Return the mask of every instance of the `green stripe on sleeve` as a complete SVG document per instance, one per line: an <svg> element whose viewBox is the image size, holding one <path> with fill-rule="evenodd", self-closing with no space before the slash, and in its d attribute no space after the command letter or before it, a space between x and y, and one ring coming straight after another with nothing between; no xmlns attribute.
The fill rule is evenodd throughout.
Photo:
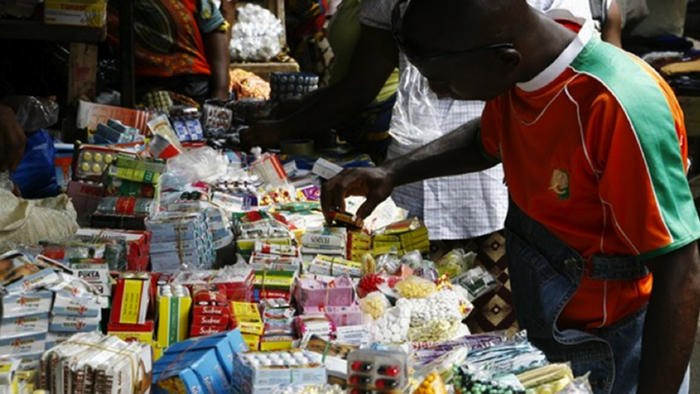
<svg viewBox="0 0 700 394"><path fill-rule="evenodd" d="M700 223L686 176L673 116L668 101L657 81L629 55L608 44L604 44L597 38L593 38L573 63L572 67L578 72L587 74L601 81L615 96L628 115L641 146L651 178L652 184L663 219L670 232L673 242L664 249L676 247L700 236Z"/></svg>

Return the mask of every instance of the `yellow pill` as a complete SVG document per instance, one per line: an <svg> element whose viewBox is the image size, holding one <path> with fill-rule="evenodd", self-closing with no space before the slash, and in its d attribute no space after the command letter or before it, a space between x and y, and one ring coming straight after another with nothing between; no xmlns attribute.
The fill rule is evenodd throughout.
<svg viewBox="0 0 700 394"><path fill-rule="evenodd" d="M110 164L113 160L113 156L109 154L108 154L106 155L105 156L105 163Z"/></svg>
<svg viewBox="0 0 700 394"><path fill-rule="evenodd" d="M88 161L92 159L92 154L89 152L85 152L83 156L84 160Z"/></svg>
<svg viewBox="0 0 700 394"><path fill-rule="evenodd" d="M101 171L101 166L98 164L94 164L92 168L93 172L98 173L102 172Z"/></svg>
<svg viewBox="0 0 700 394"><path fill-rule="evenodd" d="M82 170L86 172L90 170L90 166L89 163L83 163L81 167Z"/></svg>
<svg viewBox="0 0 700 394"><path fill-rule="evenodd" d="M95 161L97 162L101 162L102 160L102 155L100 153L96 153L98 154L95 154Z"/></svg>

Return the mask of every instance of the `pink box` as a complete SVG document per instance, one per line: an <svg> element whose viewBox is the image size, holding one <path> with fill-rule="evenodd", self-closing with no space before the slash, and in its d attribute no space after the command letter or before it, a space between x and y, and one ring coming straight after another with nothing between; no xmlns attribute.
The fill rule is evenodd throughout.
<svg viewBox="0 0 700 394"><path fill-rule="evenodd" d="M344 306L351 306L354 302L354 289L352 281L347 275L342 277L334 278L328 282L319 279L301 278L296 278L295 296L299 303L303 308L314 307Z"/></svg>

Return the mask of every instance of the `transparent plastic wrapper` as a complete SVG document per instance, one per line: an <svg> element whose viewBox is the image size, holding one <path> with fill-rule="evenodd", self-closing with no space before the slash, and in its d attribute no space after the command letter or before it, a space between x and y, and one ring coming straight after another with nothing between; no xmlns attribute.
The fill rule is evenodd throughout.
<svg viewBox="0 0 700 394"><path fill-rule="evenodd" d="M401 265L401 261L396 254L388 254L379 256L376 260L375 268L375 272L384 272L391 275L395 274Z"/></svg>
<svg viewBox="0 0 700 394"><path fill-rule="evenodd" d="M593 391L590 385L589 380L589 374L584 375L575 379L571 382L562 390L556 393L559 394L593 394Z"/></svg>
<svg viewBox="0 0 700 394"><path fill-rule="evenodd" d="M444 256L436 263L436 267L440 275L448 275L448 277L452 279L461 275L473 268L475 262L476 254L471 252L466 252L462 249L456 249L451 251Z"/></svg>
<svg viewBox="0 0 700 394"><path fill-rule="evenodd" d="M395 288L402 297L411 299L414 298L425 298L433 294L437 291L435 283L425 279L415 276L411 276L406 279L396 284Z"/></svg>
<svg viewBox="0 0 700 394"><path fill-rule="evenodd" d="M273 390L272 394L343 394L344 390L340 386L331 384L321 385L314 385L295 384L291 385L283 385Z"/></svg>
<svg viewBox="0 0 700 394"><path fill-rule="evenodd" d="M414 270L422 266L423 262L423 258L421 252L416 250L408 253L401 258L401 264L407 265L409 267Z"/></svg>
<svg viewBox="0 0 700 394"><path fill-rule="evenodd" d="M418 326L410 326L408 333L408 340L412 342L434 342L443 341L451 338L458 329L461 321L433 320L425 323L425 324Z"/></svg>
<svg viewBox="0 0 700 394"><path fill-rule="evenodd" d="M409 307L403 306L397 306L388 309L385 314L373 323L370 330L372 342L383 343L381 344L392 343L402 343L407 341L407 337L410 324L410 319L411 311Z"/></svg>
<svg viewBox="0 0 700 394"><path fill-rule="evenodd" d="M453 376L453 366L462 364L466 358L470 349L468 344L445 352L438 356L430 359L422 359L417 356L417 352L414 352L411 356L412 367L414 368L414 372L413 376L419 381L423 379L429 374L433 372L437 372L444 382L451 383Z"/></svg>
<svg viewBox="0 0 700 394"><path fill-rule="evenodd" d="M430 89L427 79L421 75L419 71L409 63L405 62L405 66L402 71L397 92L397 97L392 116L391 131L392 136L400 145L417 147L444 135L441 125L444 114L440 110L440 101L435 93Z"/></svg>
<svg viewBox="0 0 700 394"><path fill-rule="evenodd" d="M0 104L5 105L13 109L15 113L18 122L24 131L29 132L47 128L57 123L59 114L59 105L54 101L47 98L39 98L32 96L13 96L1 100Z"/></svg>
<svg viewBox="0 0 700 394"><path fill-rule="evenodd" d="M389 301L382 293L377 291L371 293L364 298L359 300L361 311L371 316L375 320L379 318L385 314L387 310L391 307L391 303Z"/></svg>
<svg viewBox="0 0 700 394"><path fill-rule="evenodd" d="M562 390L570 383L574 380L573 374L569 365L561 363L559 364L552 364L531 370L516 376L528 393L535 394L540 394L557 393Z"/></svg>
<svg viewBox="0 0 700 394"><path fill-rule="evenodd" d="M431 261L422 261L414 270L414 275L433 282L437 281L439 277L439 274L436 268L434 263Z"/></svg>
<svg viewBox="0 0 700 394"><path fill-rule="evenodd" d="M473 302L475 300L491 291L496 289L498 285L494 277L488 272L481 267L476 267L457 277L452 280L453 284L461 286L468 291L470 297L469 301Z"/></svg>
<svg viewBox="0 0 700 394"><path fill-rule="evenodd" d="M441 376L437 371L433 371L426 376L421 383L413 392L413 394L447 394L447 389L445 384Z"/></svg>
<svg viewBox="0 0 700 394"><path fill-rule="evenodd" d="M161 177L161 186L163 190L173 189L177 189L184 185L200 181L210 181L226 175L228 168L228 161L224 155L209 147L203 147L185 152L169 160L167 170Z"/></svg>
<svg viewBox="0 0 700 394"><path fill-rule="evenodd" d="M232 28L232 38L229 46L232 59L246 61L266 61L271 59L281 52L280 38L284 31L281 23L271 12L260 6L252 4L248 4L238 8L237 21Z"/></svg>

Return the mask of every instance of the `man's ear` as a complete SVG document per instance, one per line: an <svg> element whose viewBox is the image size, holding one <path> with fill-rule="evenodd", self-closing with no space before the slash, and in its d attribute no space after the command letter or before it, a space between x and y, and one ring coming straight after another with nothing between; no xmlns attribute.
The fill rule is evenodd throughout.
<svg viewBox="0 0 700 394"><path fill-rule="evenodd" d="M518 50L513 48L505 48L497 50L497 55L501 64L507 69L511 71L517 68L520 64L522 60L522 56Z"/></svg>

